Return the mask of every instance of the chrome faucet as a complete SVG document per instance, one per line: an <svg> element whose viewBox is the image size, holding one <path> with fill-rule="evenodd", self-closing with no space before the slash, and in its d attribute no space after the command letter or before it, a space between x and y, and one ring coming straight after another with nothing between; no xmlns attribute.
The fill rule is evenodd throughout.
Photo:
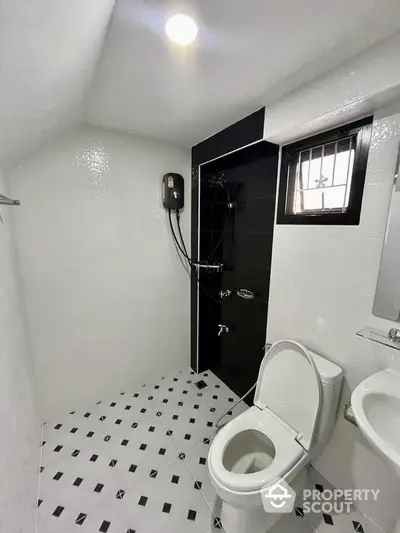
<svg viewBox="0 0 400 533"><path fill-rule="evenodd" d="M395 328L391 328L388 333L388 337L393 341L398 342L400 341L400 330Z"/></svg>
<svg viewBox="0 0 400 533"><path fill-rule="evenodd" d="M230 329L229 327L223 324L218 324L219 329L218 336L221 336L222 333L229 333Z"/></svg>

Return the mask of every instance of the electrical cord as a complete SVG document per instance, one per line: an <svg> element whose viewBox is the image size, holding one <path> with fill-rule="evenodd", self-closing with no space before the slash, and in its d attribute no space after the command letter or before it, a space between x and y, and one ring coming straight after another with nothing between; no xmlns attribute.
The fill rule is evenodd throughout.
<svg viewBox="0 0 400 533"><path fill-rule="evenodd" d="M182 247L179 242L177 237L173 226L171 214L171 210L169 208L168 213L169 223L174 241L177 247L181 253L187 261L195 277L197 282L207 296L216 303L221 304L223 300L219 300L212 296L200 281L195 265L191 258L189 257L184 241L180 225L180 215L178 210L176 211L178 232L182 243Z"/></svg>
<svg viewBox="0 0 400 533"><path fill-rule="evenodd" d="M180 244L176 236L174 227L173 226L171 215L171 209L168 209L168 214L169 222L173 238L176 245L179 250L184 257L185 257L189 264L192 269L194 266L192 261L187 252L183 239L182 238L183 248ZM180 223L178 227L179 231L179 233L181 236ZM177 220L179 220L178 218L177 216Z"/></svg>
<svg viewBox="0 0 400 533"><path fill-rule="evenodd" d="M188 256L188 253L185 244L181 229L180 222L180 213L178 209L176 212L177 223L178 231L181 241L183 248L185 252L186 256Z"/></svg>

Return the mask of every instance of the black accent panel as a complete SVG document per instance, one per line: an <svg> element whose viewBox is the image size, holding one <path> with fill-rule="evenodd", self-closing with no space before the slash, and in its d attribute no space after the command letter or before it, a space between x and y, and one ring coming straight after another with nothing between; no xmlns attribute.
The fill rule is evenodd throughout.
<svg viewBox="0 0 400 533"><path fill-rule="evenodd" d="M203 261L222 263L223 269L221 273L200 271L199 301L197 302L197 280L192 275L192 300L191 315L192 337L192 366L196 369L197 351L197 321L199 334L198 343L199 372L209 368L237 394L242 395L256 382L265 343L275 209L279 147L263 140L210 162L201 164L198 171L194 171L195 192L192 205L192 256ZM235 292L239 289L247 289L255 293L254 299L248 300L239 297ZM219 323L229 327L229 332L218 335ZM222 300L219 291L229 289L233 293ZM197 241L200 236L200 258L197 257ZM200 233L196 230L200 215Z"/></svg>
<svg viewBox="0 0 400 533"><path fill-rule="evenodd" d="M205 162L243 147L262 139L264 126L265 108L261 108L255 112L203 141L196 145L192 149L192 167L196 167Z"/></svg>
<svg viewBox="0 0 400 533"><path fill-rule="evenodd" d="M265 112L265 108L261 108L253 113L227 128L203 141L192 148L192 174L191 178L192 196L191 229L192 227L191 242L191 256L195 262L198 260L198 225L199 207L198 202L200 165L215 158L223 155L261 140L263 135ZM197 369L197 282L196 278L192 273L191 280L191 367L199 371L206 369L202 363ZM239 164L240 158L240 154L231 154L231 165ZM251 157L255 156L258 150L258 144L251 153ZM213 167L218 167L219 162L215 162Z"/></svg>

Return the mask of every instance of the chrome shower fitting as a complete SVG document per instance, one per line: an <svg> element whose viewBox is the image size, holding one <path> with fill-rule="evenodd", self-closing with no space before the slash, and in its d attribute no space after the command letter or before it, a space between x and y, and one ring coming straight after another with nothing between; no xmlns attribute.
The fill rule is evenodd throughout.
<svg viewBox="0 0 400 533"><path fill-rule="evenodd" d="M232 291L229 289L225 289L227 290L221 290L219 293L221 299L227 298L228 297L232 295Z"/></svg>
<svg viewBox="0 0 400 533"><path fill-rule="evenodd" d="M232 289L228 289L224 290L221 290L219 293L220 298L222 299L230 297L233 293L240 297L244 299L251 300L255 298L255 295L253 291L246 289L237 289L231 290Z"/></svg>
<svg viewBox="0 0 400 533"><path fill-rule="evenodd" d="M388 333L388 337L393 341L398 342L400 341L400 330L395 328L391 328Z"/></svg>
<svg viewBox="0 0 400 533"><path fill-rule="evenodd" d="M199 271L201 270L199 269L209 272L215 272L219 273L222 272L224 265L221 263L209 263L206 261L202 261L198 262L193 262L193 266Z"/></svg>
<svg viewBox="0 0 400 533"><path fill-rule="evenodd" d="M227 325L223 324L218 324L219 329L218 336L221 336L222 333L229 333L230 329Z"/></svg>

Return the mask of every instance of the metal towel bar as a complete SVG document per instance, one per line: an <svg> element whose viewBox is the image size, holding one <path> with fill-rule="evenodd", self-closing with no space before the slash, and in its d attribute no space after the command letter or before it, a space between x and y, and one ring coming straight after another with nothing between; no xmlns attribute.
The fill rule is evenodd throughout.
<svg viewBox="0 0 400 533"><path fill-rule="evenodd" d="M20 202L21 201L12 199L4 195L0 194L0 205L4 205L19 206L20 204Z"/></svg>

